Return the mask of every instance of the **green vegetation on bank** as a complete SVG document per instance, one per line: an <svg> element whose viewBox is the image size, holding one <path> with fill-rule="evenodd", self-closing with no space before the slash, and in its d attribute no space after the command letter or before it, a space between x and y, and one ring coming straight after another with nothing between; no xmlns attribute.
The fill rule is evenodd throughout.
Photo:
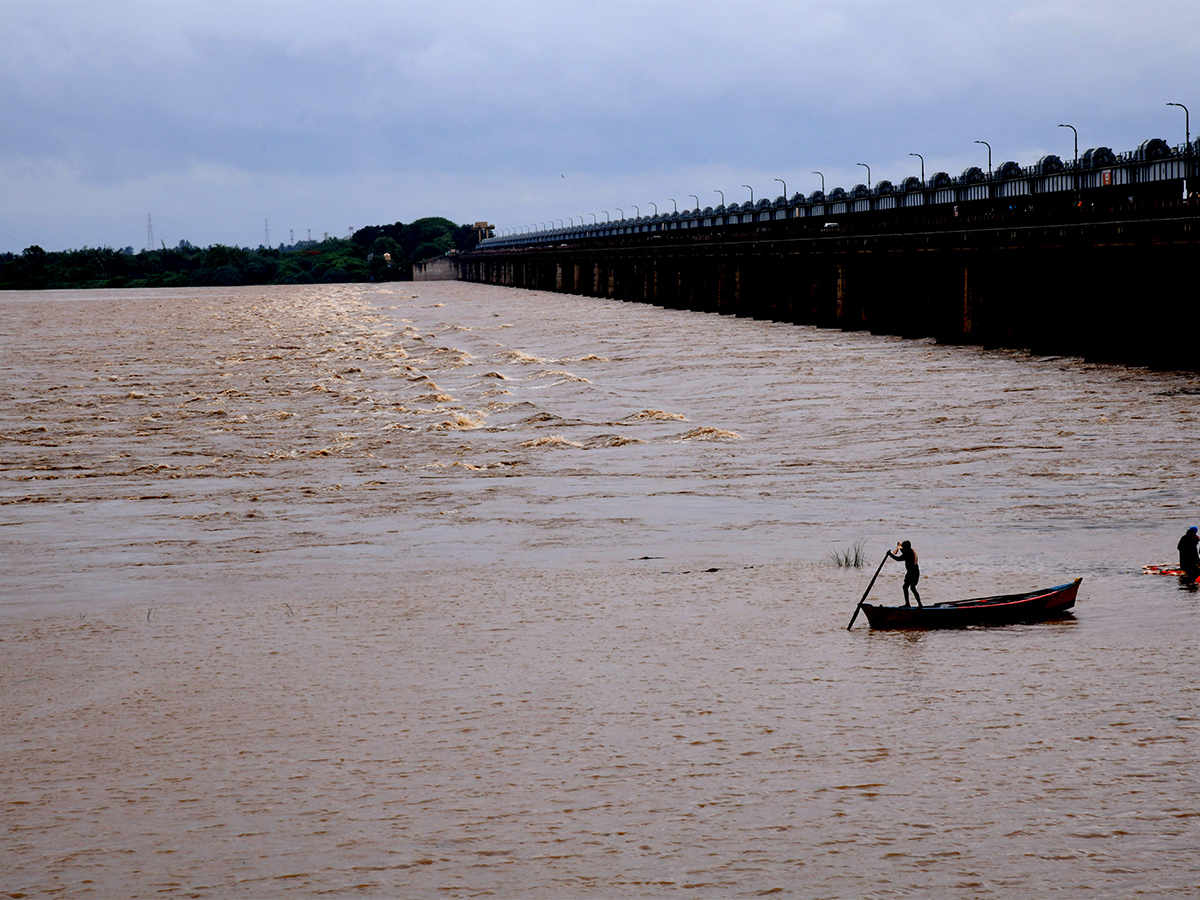
<svg viewBox="0 0 1200 900"><path fill-rule="evenodd" d="M429 217L409 223L361 228L348 239L330 238L255 249L217 245L201 248L182 240L176 247L134 252L131 247L120 251L109 247L49 252L35 245L18 254L0 254L0 290L128 288L360 282L411 280L413 263L472 248L478 240L473 226L457 225L441 217Z"/></svg>

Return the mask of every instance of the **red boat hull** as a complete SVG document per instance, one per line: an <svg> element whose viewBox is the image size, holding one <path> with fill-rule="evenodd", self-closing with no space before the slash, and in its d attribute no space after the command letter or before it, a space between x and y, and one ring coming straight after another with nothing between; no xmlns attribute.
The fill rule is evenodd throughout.
<svg viewBox="0 0 1200 900"><path fill-rule="evenodd" d="M871 627L878 629L926 629L949 628L983 625L1000 625L1049 619L1064 616L1074 606L1081 578L1077 578L1074 582L1050 588L1018 594L965 600L915 607L887 607L864 603L860 605Z"/></svg>

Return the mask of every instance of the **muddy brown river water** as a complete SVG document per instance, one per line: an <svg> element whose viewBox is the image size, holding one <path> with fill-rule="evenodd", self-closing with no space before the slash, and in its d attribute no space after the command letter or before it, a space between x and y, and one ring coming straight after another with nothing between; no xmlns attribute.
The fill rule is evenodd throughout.
<svg viewBox="0 0 1200 900"><path fill-rule="evenodd" d="M1195 897L1200 890L1200 596L1171 578L1141 576L1141 565L1173 561L1176 539L1200 518L1200 378L484 286L428 284L0 294L0 810L0 897L716 897L895 898ZM882 553L903 537L920 552L926 602L1084 580L1074 617L1052 623L936 633L888 633L845 627ZM891 563L871 596L899 599L902 567ZM865 567L838 567L830 555L862 541Z"/></svg>

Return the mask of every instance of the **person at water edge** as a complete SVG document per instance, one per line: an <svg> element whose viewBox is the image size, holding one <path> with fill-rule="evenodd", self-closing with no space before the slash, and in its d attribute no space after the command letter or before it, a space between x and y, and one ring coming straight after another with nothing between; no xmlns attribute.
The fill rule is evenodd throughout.
<svg viewBox="0 0 1200 900"><path fill-rule="evenodd" d="M903 588L906 607L911 606L909 595L910 588L918 607L922 606L921 599L916 587L920 577L918 558L909 541L898 542L896 553L888 552L887 558L905 562L906 571Z"/></svg>
<svg viewBox="0 0 1200 900"><path fill-rule="evenodd" d="M1197 526L1191 526L1178 543L1177 547L1179 554L1179 566L1186 575L1194 578L1200 575L1200 555L1197 548L1200 543Z"/></svg>

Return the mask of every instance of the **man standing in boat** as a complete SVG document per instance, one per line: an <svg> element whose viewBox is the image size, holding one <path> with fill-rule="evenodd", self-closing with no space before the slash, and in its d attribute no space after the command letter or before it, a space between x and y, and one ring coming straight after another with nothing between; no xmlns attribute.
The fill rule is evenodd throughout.
<svg viewBox="0 0 1200 900"><path fill-rule="evenodd" d="M1179 566L1183 571L1185 576L1195 579L1200 575L1200 555L1197 548L1200 543L1197 526L1192 526L1178 542L1177 547L1179 554Z"/></svg>
<svg viewBox="0 0 1200 900"><path fill-rule="evenodd" d="M896 553L888 552L887 558L905 562L906 572L903 587L906 608L911 606L909 595L910 587L918 607L922 607L921 599L916 587L920 576L918 557L908 540L898 543Z"/></svg>

